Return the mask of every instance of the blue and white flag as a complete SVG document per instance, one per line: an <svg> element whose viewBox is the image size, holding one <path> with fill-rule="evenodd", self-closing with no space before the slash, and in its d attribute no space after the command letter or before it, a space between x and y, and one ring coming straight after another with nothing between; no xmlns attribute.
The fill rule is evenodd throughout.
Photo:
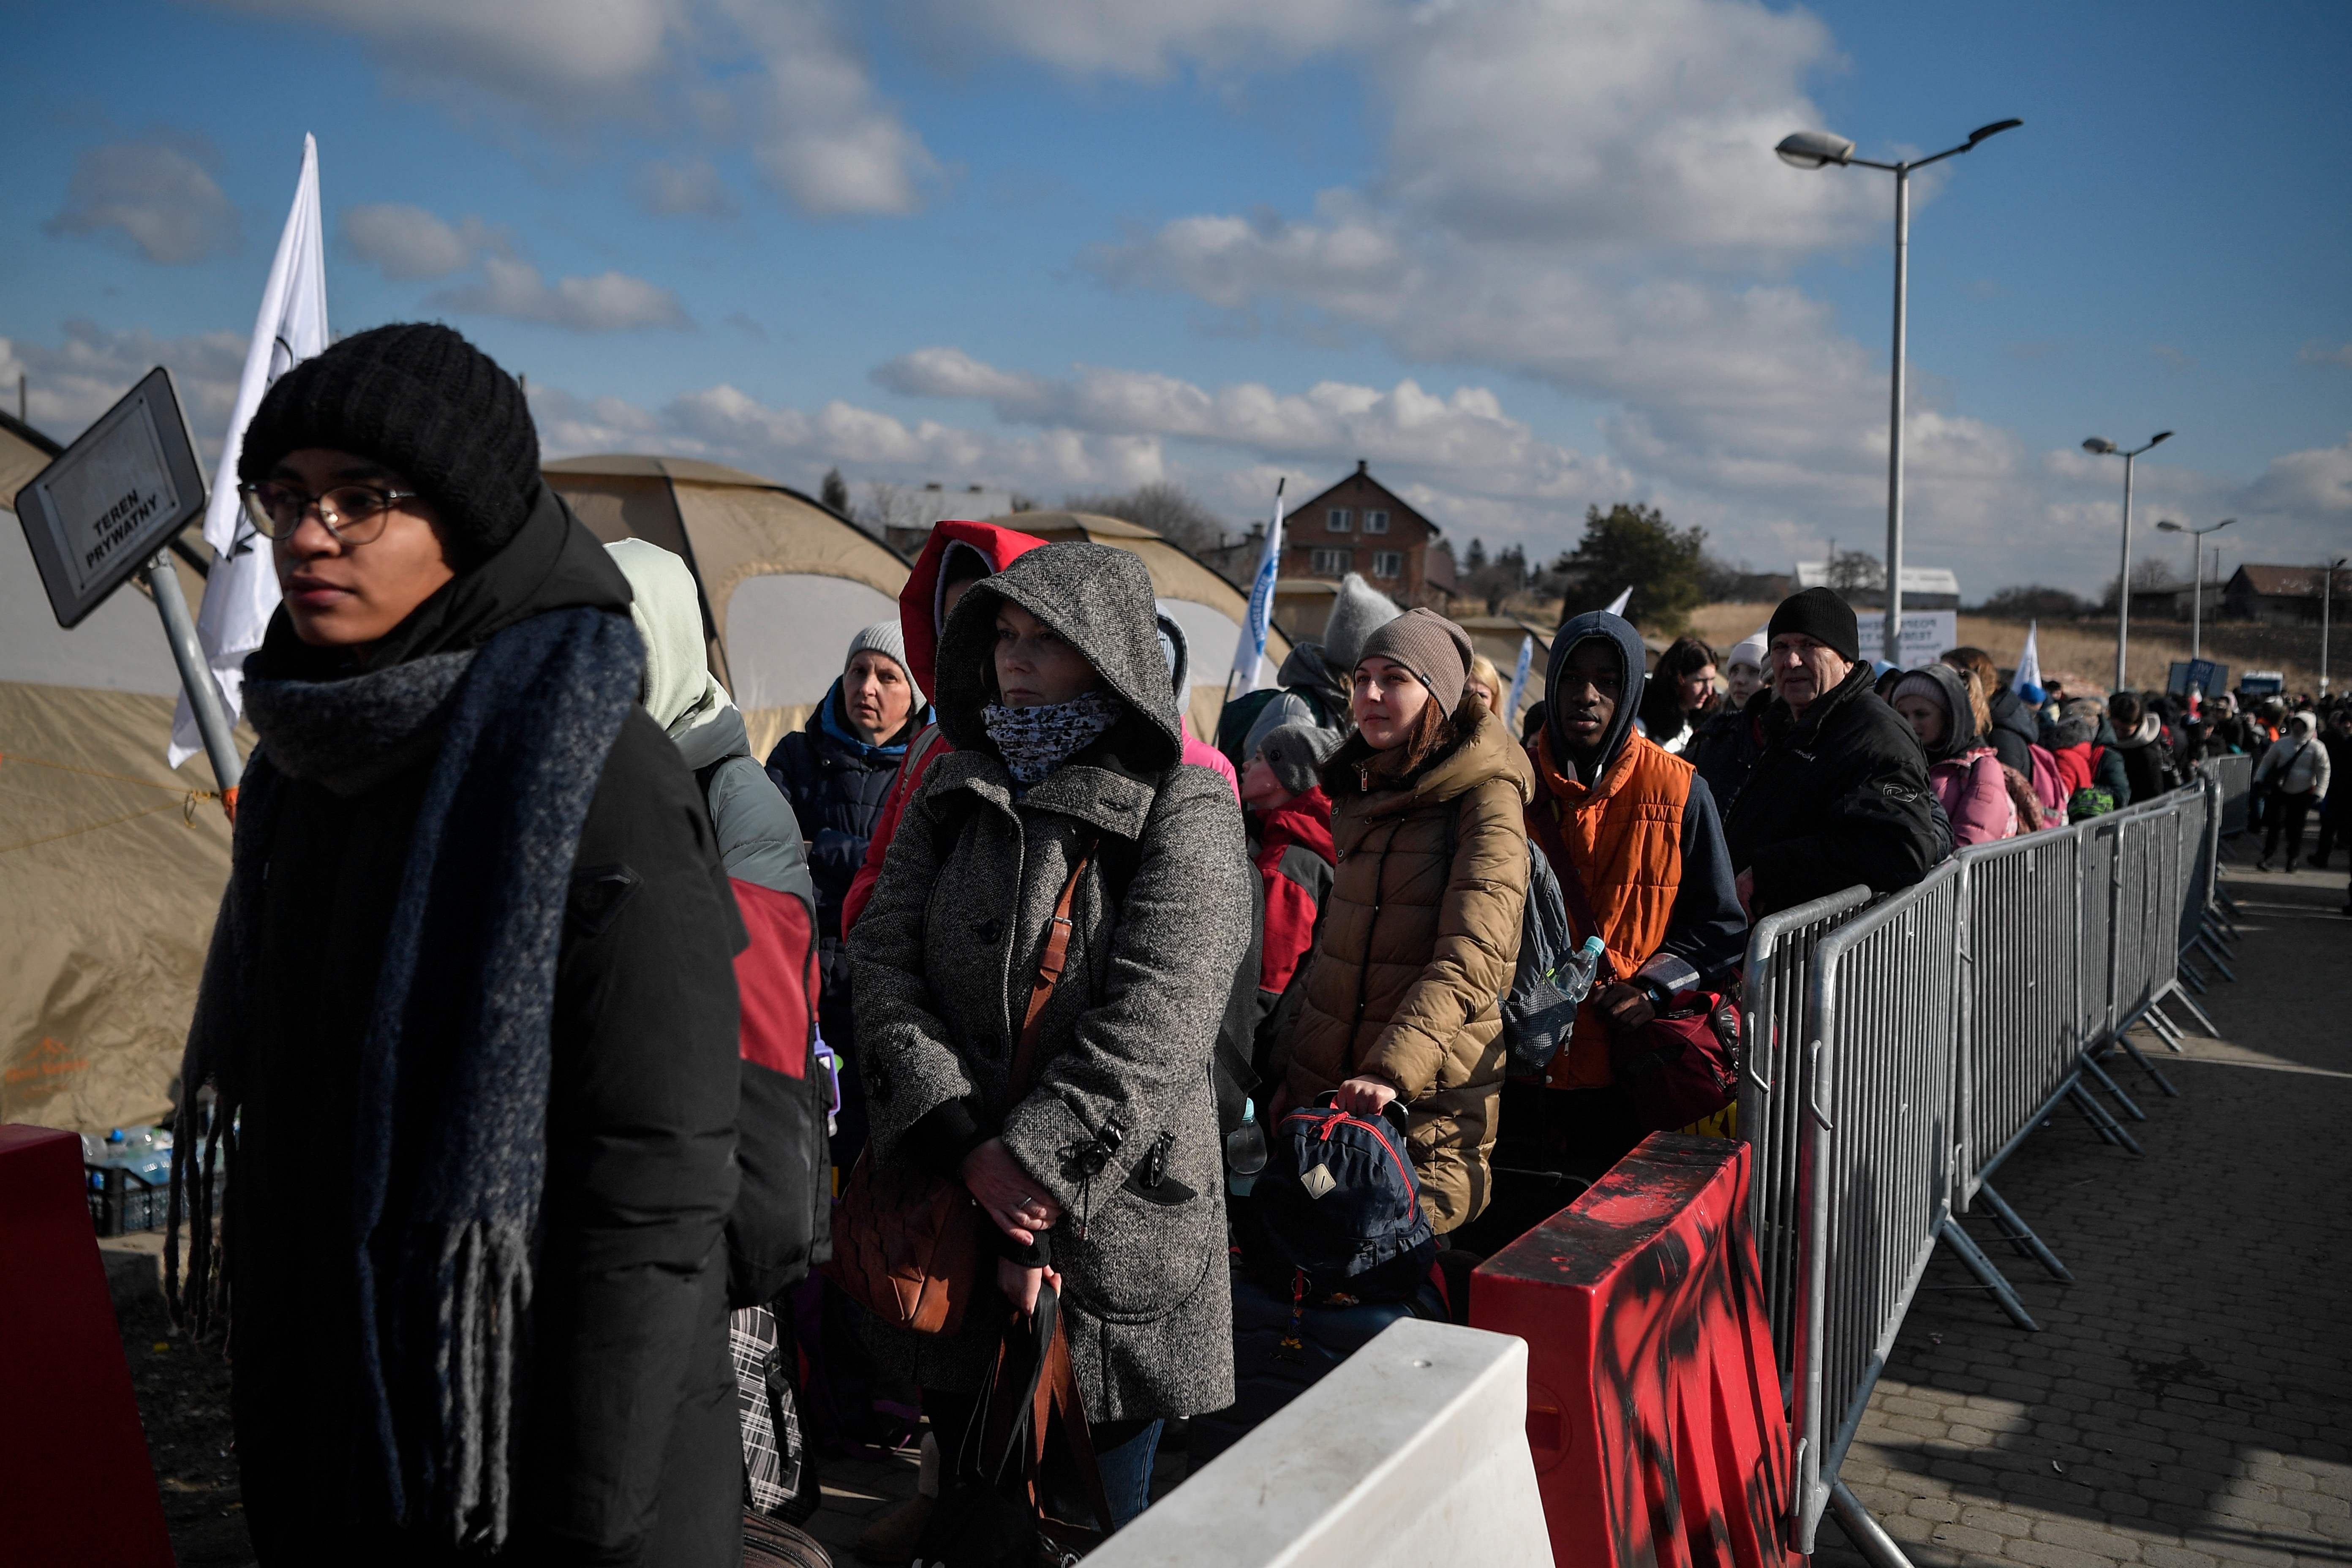
<svg viewBox="0 0 2352 1568"><path fill-rule="evenodd" d="M1265 656L1283 544L1285 478L1278 479L1273 520L1265 536L1265 544L1235 650L1232 670L1228 679L1227 698L1257 689L1268 683L1265 672Z"/></svg>
<svg viewBox="0 0 2352 1568"><path fill-rule="evenodd" d="M260 539L242 509L237 472L243 436L263 395L280 374L330 345L315 140L306 134L297 191L271 266L209 500L203 534L215 553L198 613L197 633L232 725L239 717L245 657L258 647L281 595L268 541ZM179 698L167 758L175 767L204 747L192 709L184 691Z"/></svg>
<svg viewBox="0 0 2352 1568"><path fill-rule="evenodd" d="M1502 716L1507 726L1516 732L1521 700L1529 672L1534 647L1533 638L1530 634L1524 636L1502 710Z"/></svg>
<svg viewBox="0 0 2352 1568"><path fill-rule="evenodd" d="M2020 657L2011 689L2021 695L2029 685L2037 688L2044 687L2038 658L2038 621L2029 622L2029 632Z"/></svg>

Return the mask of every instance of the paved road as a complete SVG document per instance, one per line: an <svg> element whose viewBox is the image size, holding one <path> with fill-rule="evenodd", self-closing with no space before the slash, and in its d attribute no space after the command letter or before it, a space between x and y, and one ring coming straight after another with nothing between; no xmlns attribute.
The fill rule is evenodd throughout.
<svg viewBox="0 0 2352 1568"><path fill-rule="evenodd" d="M2247 911L2238 984L2217 984L2204 1003L2222 1038L2190 1036L2189 1060L2137 1036L2182 1095L2166 1100L2128 1068L2117 1079L2149 1115L2131 1128L2148 1153L2139 1161L2098 1142L2071 1111L2028 1142L2005 1168L1999 1187L2074 1272L2063 1287L2000 1244L1987 1219L1968 1221L2044 1326L2038 1335L2017 1331L1954 1261L1933 1262L1843 1470L1846 1480L1921 1568L1957 1564L2182 1568L2352 1563L2352 920L2344 919L2344 872L2262 876L2239 867L2229 884ZM1818 1562L1841 1568L1862 1562L1832 1522L1823 1524Z"/></svg>

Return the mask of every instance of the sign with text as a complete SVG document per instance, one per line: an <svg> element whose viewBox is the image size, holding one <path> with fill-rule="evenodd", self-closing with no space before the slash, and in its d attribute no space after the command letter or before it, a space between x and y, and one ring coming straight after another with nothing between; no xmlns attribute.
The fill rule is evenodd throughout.
<svg viewBox="0 0 2352 1568"><path fill-rule="evenodd" d="M1904 613L1897 656L1882 654L1885 612L1857 612L1859 655L1866 662L1886 658L1905 669L1918 668L1935 662L1944 650L1958 646L1957 612L1949 610Z"/></svg>
<svg viewBox="0 0 2352 1568"><path fill-rule="evenodd" d="M16 495L15 507L59 626L73 627L189 522L202 516L207 500L203 473L170 373L158 366Z"/></svg>
<svg viewBox="0 0 2352 1568"><path fill-rule="evenodd" d="M2212 660L2201 659L2170 661L2167 690L2174 696L2187 696L2193 689L2199 695L2209 697L2227 689L2228 667Z"/></svg>

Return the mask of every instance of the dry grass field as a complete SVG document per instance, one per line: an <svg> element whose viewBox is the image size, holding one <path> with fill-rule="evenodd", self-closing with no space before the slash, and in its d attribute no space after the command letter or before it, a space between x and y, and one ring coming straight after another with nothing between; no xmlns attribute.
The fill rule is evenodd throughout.
<svg viewBox="0 0 2352 1568"><path fill-rule="evenodd" d="M2318 690L2319 628L2206 622L2202 640L2206 657L2226 662L2232 679L2248 668L2282 669L2288 692ZM2038 641L2042 668L2046 674L2074 676L2069 685L2105 689L2113 679L2116 626L2112 618L2040 623ZM2171 660L2189 658L2189 629L2187 624L2135 618L2131 628L2128 674L2135 689L2161 689ZM1694 612L1692 630L1721 650L1758 630L1770 618L1771 605L1718 603ZM2012 668L2022 647L2027 629L2025 624L1965 614L1958 617L1959 642L1983 648L2004 668ZM2330 671L2333 688L2339 690L2352 675L2352 629L2338 626L2331 635Z"/></svg>

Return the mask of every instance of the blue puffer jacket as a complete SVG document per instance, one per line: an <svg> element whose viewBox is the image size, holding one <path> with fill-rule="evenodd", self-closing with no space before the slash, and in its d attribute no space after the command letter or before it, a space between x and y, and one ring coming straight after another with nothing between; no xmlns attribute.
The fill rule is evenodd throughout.
<svg viewBox="0 0 2352 1568"><path fill-rule="evenodd" d="M766 770L794 809L814 884L824 998L847 994L848 969L840 930L843 900L861 863L908 740L930 720L928 707L914 716L900 732L880 746L862 742L844 716L841 682L837 679L802 730L784 735L767 759Z"/></svg>

